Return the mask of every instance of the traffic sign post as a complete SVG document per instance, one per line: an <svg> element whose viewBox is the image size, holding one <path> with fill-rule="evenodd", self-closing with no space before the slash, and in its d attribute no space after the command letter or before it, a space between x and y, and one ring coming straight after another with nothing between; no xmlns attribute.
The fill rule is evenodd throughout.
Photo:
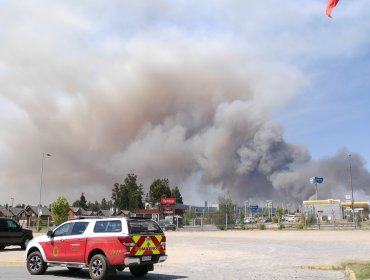
<svg viewBox="0 0 370 280"><path fill-rule="evenodd" d="M310 179L310 183L315 185L316 189L316 200L318 200L318 193L317 184L319 184L323 183L324 180L323 177L311 177Z"/></svg>

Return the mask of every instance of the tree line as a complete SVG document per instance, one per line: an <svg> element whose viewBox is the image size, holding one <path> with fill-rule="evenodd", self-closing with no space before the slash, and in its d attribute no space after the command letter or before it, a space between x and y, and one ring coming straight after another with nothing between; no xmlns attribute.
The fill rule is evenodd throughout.
<svg viewBox="0 0 370 280"><path fill-rule="evenodd" d="M149 191L144 198L143 184L138 183L137 175L133 173L129 173L123 181L122 183L115 183L112 190L111 200L108 201L106 198L102 198L101 202L97 201L93 202L87 201L83 191L79 200L77 200L72 203L72 207L79 207L85 210L91 211L108 210L114 207L123 210L133 211L139 209L144 209L145 205L145 202L149 203L151 207L157 207L161 198L176 198L176 202L181 204L184 202L178 186L171 188L169 184L169 180L166 178L158 178L153 181L149 187Z"/></svg>

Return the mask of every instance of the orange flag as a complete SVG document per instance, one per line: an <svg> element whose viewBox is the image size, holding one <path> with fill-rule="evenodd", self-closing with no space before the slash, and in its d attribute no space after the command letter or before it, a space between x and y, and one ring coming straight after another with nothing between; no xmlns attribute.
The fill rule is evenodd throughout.
<svg viewBox="0 0 370 280"><path fill-rule="evenodd" d="M328 0L327 6L326 9L326 13L328 17L331 17L331 13L334 8L335 8L339 1L340 0Z"/></svg>

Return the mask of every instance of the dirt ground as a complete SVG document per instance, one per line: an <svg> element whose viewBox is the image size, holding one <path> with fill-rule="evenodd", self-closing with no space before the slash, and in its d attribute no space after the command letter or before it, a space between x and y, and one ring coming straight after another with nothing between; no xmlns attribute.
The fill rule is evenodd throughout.
<svg viewBox="0 0 370 280"><path fill-rule="evenodd" d="M342 271L332 271L308 270L301 267L314 266L320 267L337 265L349 261L370 261L370 231L358 230L327 231L323 230L303 231L245 230L239 231L185 232L181 231L175 232L166 232L167 240L167 253L169 257L166 262L156 265L155 271L157 279L161 274L169 276L162 279L178 279L182 278L201 279L247 279L291 279L346 279ZM0 266L23 266L25 261L25 252L15 247L9 247L0 252Z"/></svg>

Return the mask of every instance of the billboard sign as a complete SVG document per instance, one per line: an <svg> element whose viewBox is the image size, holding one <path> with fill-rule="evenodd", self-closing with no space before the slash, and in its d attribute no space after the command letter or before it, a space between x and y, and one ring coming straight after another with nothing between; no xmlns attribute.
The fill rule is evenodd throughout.
<svg viewBox="0 0 370 280"><path fill-rule="evenodd" d="M257 212L258 210L258 205L250 205L250 210L253 212Z"/></svg>
<svg viewBox="0 0 370 280"><path fill-rule="evenodd" d="M176 198L161 198L160 201L161 204L164 205L172 204L176 204Z"/></svg>

